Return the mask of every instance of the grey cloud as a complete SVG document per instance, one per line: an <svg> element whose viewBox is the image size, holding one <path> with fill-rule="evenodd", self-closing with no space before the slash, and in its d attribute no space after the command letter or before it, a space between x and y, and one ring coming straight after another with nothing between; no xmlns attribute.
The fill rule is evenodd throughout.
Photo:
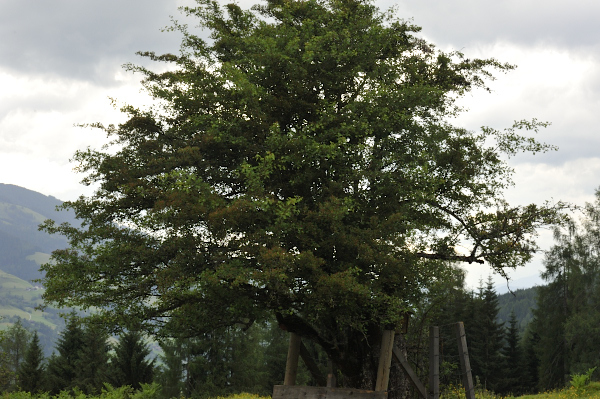
<svg viewBox="0 0 600 399"><path fill-rule="evenodd" d="M481 42L509 41L520 45L534 45L547 44L551 46L584 47L600 42L600 29L598 25L600 18L600 3L596 1L579 0L569 1L511 0L495 1L473 0L404 0L398 3L398 16L408 19L413 17L415 24L423 28L422 33L440 45L452 45L456 50ZM383 0L377 3L383 8L387 8L397 3L393 1Z"/></svg>
<svg viewBox="0 0 600 399"><path fill-rule="evenodd" d="M45 1L25 0L9 0L0 3L0 67L21 73L40 75L56 75L77 79L92 80L106 84L110 83L115 71L97 67L109 64L118 66L124 63L136 60L135 51L141 50L172 51L177 50L180 38L175 34L160 33L160 29L170 24L169 15L173 15L177 18L179 14L173 0L129 0L125 2L116 0L92 1L66 0Z"/></svg>

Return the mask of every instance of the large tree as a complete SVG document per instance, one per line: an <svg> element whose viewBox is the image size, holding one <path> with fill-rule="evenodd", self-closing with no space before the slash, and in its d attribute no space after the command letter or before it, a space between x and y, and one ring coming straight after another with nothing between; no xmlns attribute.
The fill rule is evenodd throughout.
<svg viewBox="0 0 600 399"><path fill-rule="evenodd" d="M597 189L595 202L586 204L581 210L582 216L580 220L571 219L565 229L555 228L555 244L547 253L544 261L545 270L541 275L549 284L538 288L537 308L534 312L536 324L534 328L540 338L536 344L539 361L539 385L542 390L564 385L568 382L569 375L583 373L597 365L597 360L600 352L600 193Z"/></svg>
<svg viewBox="0 0 600 399"><path fill-rule="evenodd" d="M221 8L217 1L199 0L197 6L183 11L199 20L199 33L175 23L184 37L179 55L143 52L144 57L169 64L159 72L133 65L129 68L144 75L144 87L157 103L147 110L124 105L128 120L118 126L95 124L114 139L107 149L79 151L74 158L86 184L98 185L94 195L65 203L82 221L81 227L45 223L46 231L67 235L71 248L54 252L52 262L44 265L45 300L63 306L93 307L106 323L161 333L193 336L275 314L281 326L319 344L341 371L344 385L372 388L381 329L395 327L435 277L428 264L438 260L488 263L499 271L526 263L536 248L532 238L538 226L556 221L556 209L544 205L510 206L503 200L502 191L511 184L512 169L505 162L506 155L549 148L517 133L519 129L537 130L543 123L521 121L502 131L486 128L473 133L448 122L461 111L455 100L474 89L483 88L494 70L503 72L512 68L495 60L468 59L458 52L444 53L417 36L419 28L362 0L270 0L247 11L232 3Z"/></svg>

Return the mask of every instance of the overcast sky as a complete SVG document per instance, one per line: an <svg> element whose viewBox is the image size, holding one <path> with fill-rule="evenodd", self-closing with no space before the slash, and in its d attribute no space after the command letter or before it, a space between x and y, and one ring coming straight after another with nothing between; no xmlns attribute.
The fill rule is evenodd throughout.
<svg viewBox="0 0 600 399"><path fill-rule="evenodd" d="M160 29L170 25L170 16L182 19L177 7L192 0L105 0L101 1L61 0L1 0L0 5L0 165L0 183L12 183L69 201L90 190L78 184L80 179L69 160L77 149L100 146L106 140L100 132L73 127L78 123L94 122L117 123L124 119L112 107L108 97L139 105L149 103L140 90L138 77L122 71L122 64L141 61L135 51L178 52L180 37L175 33L163 33ZM463 103L470 110L456 122L473 130L483 125L501 128L510 126L514 120L535 118L552 122L552 126L540 133L539 138L560 148L557 152L532 156L518 156L510 161L514 169L516 186L506 194L509 202L522 204L560 199L581 205L592 200L600 179L600 2L589 0L510 0L496 1L474 0L381 0L376 3L382 8L396 7L397 15L422 27L421 35L442 50L460 50L468 57L493 57L519 67L491 84L493 93L479 92L469 94ZM539 257L530 265L512 273L511 289L526 287L540 282L538 275L542 265ZM484 266L470 268L468 282L473 287L480 278L486 279L489 272ZM549 232L542 232L540 243L544 249L552 244ZM505 291L506 284L497 279L499 292ZM240 1L244 6L254 2Z"/></svg>

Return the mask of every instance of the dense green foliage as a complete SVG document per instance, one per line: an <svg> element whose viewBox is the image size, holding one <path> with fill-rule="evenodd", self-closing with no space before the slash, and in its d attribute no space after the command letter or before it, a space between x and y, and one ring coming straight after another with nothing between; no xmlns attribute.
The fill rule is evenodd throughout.
<svg viewBox="0 0 600 399"><path fill-rule="evenodd" d="M55 394L63 390L67 390L74 387L78 372L79 354L83 347L83 330L75 317L70 317L58 340L56 347L57 354L50 357L48 362L47 385L47 390Z"/></svg>
<svg viewBox="0 0 600 399"><path fill-rule="evenodd" d="M95 307L101 323L169 335L199 336L275 315L282 326L318 344L341 372L343 386L373 387L382 328L400 326L404 315L427 293L439 260L487 263L499 271L526 263L536 247L533 238L537 227L558 220L555 206L511 206L503 200L503 190L511 184L511 170L504 159L521 151L539 152L550 148L518 133L520 129L535 131L545 123L520 121L502 132L488 127L473 133L448 122L461 111L455 101L493 77L492 72L512 69L496 60L470 59L457 52L444 53L417 36L419 28L373 6L367 0L310 0L301 2L270 0L247 11L232 3L222 7L216 1L200 0L197 7L185 8L211 36L207 41L184 26L174 25L184 36L179 55L143 53L149 59L170 64L166 72L157 73L143 67L129 66L144 75L144 86L157 105L147 110L124 106L128 121L118 126L101 127L113 138L113 149L80 151L74 156L86 184L99 184L95 194L64 204L84 221L81 228L47 222L44 230L67 236L71 248L53 252L54 263L45 264L45 300L63 306Z"/></svg>

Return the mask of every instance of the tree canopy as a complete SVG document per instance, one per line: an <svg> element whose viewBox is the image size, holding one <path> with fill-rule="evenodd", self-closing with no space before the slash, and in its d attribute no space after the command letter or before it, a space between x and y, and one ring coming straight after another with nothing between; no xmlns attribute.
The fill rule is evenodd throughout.
<svg viewBox="0 0 600 399"><path fill-rule="evenodd" d="M140 55L169 66L158 71L130 64L127 68L144 76L143 85L156 104L146 110L124 105L128 120L118 126L95 124L114 140L107 148L78 151L74 158L86 184L98 185L93 195L63 204L82 220L81 227L45 222L44 230L67 236L71 248L53 252L52 262L44 265L45 300L65 306L94 307L106 323L167 335L194 336L220 327L250 323L274 314L283 327L319 344L353 386L359 385L381 327L395 327L436 277L441 261L486 262L499 271L526 263L535 250L535 228L558 220L557 205L510 206L501 193L511 184L511 171L506 158L522 151L540 152L552 148L518 132L522 129L536 131L546 123L519 121L504 131L485 127L477 133L452 125L451 118L462 112L456 100L473 89L484 89L493 72L506 72L513 67L491 59L469 59L459 52L442 52L418 36L419 28L362 0L269 0L248 10L208 0L198 0L198 6L183 9L199 21L200 33L176 22L173 28L184 36L178 55L144 52Z"/></svg>

